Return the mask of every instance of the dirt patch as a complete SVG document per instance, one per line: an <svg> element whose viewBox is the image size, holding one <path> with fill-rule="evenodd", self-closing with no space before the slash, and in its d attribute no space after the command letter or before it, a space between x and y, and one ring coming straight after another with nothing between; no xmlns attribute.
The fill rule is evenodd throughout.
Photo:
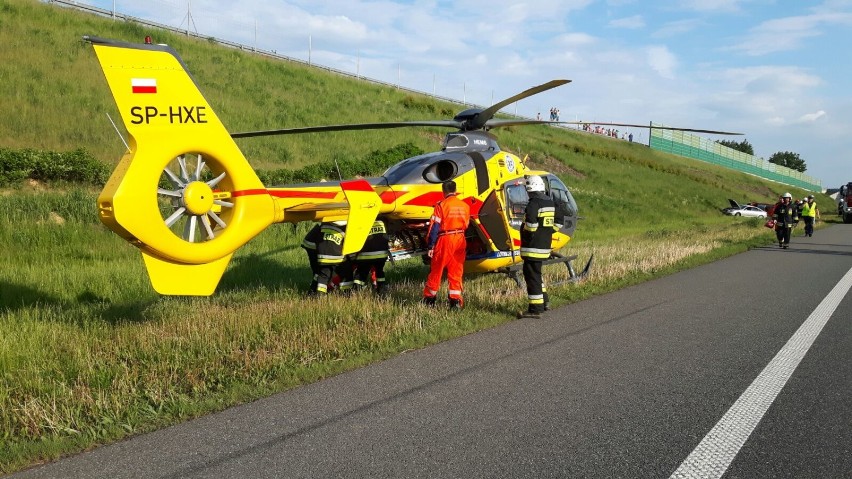
<svg viewBox="0 0 852 479"><path fill-rule="evenodd" d="M546 156L542 159L537 158L536 161L532 159L528 160L528 166L534 169L539 169L551 172L560 175L568 175L580 179L584 179L588 176L553 157Z"/></svg>
<svg viewBox="0 0 852 479"><path fill-rule="evenodd" d="M63 217L58 214L58 213L51 211L49 215L49 221L56 224L60 225L64 225L66 221Z"/></svg>
<svg viewBox="0 0 852 479"><path fill-rule="evenodd" d="M442 145L445 137L445 135L438 134L430 132L425 132L423 135L431 141L433 141L439 145Z"/></svg>
<svg viewBox="0 0 852 479"><path fill-rule="evenodd" d="M760 199L764 199L768 198L772 200L777 200L779 194L767 186L763 185L757 186L746 186L746 190L754 194L756 198Z"/></svg>

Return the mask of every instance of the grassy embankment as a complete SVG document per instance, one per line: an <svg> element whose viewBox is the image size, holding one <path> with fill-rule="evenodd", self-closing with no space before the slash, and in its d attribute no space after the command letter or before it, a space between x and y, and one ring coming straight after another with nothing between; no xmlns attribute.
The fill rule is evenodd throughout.
<svg viewBox="0 0 852 479"><path fill-rule="evenodd" d="M215 296L208 298L163 298L151 291L138 252L98 223L94 201L97 187L19 183L0 194L0 338L0 471L4 472L247 401L416 348L513 320L513 312L523 307L525 294L504 276L470 277L466 283L467 310L454 315L416 305L425 272L417 260L388 267L393 293L386 302L363 296L304 300L300 291L307 285L308 269L298 244L308 225L272 226L236 254ZM83 146L108 164L114 164L123 147L103 114L117 116L90 47L78 42L83 33L138 41L148 33L180 50L214 108L233 130L335 123L448 117L460 108L292 65L270 63L236 51L23 0L5 0L0 5L0 98L14 115L0 115L0 146L69 150ZM596 258L593 274L585 283L550 287L555 305L565 304L728 255L772 240L762 221L725 217L718 212L728 197L768 201L787 188L716 167L651 151L644 147L553 128L532 127L497 131L504 148L531 156L533 162L559 174L573 190L585 218L565 253ZM292 169L331 159L363 159L371 152L411 142L424 150L436 149L437 130L342 133L240 142L255 167ZM564 267L546 271L551 284L565 278Z"/></svg>

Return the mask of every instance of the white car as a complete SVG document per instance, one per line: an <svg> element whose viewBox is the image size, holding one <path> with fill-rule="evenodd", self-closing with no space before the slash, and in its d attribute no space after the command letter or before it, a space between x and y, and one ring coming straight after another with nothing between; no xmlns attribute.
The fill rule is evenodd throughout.
<svg viewBox="0 0 852 479"><path fill-rule="evenodd" d="M739 205L736 201L729 199L731 207L721 210L725 214L735 216L754 217L767 218L767 213L766 211L755 206L747 205Z"/></svg>

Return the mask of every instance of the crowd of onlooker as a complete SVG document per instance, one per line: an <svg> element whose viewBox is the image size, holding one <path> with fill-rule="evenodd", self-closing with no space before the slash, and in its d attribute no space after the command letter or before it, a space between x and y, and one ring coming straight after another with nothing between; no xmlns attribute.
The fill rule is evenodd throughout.
<svg viewBox="0 0 852 479"><path fill-rule="evenodd" d="M633 134L628 132L621 132L617 129L611 128L605 128L599 125L593 125L589 123L582 123L582 130L588 132L602 135L618 139L618 138L632 142L633 140Z"/></svg>
<svg viewBox="0 0 852 479"><path fill-rule="evenodd" d="M621 132L617 129L613 128L605 128L600 125L594 125L591 123L580 122L582 130L587 132L601 135L613 138L625 140L633 143L633 133L627 132ZM560 111L557 107L550 108L549 117L549 121L560 121L559 118ZM542 120L541 113L536 113L536 120Z"/></svg>

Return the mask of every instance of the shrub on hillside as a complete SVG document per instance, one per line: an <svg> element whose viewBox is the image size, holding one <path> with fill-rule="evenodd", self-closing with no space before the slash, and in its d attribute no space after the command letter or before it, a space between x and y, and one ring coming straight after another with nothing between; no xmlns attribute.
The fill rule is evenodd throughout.
<svg viewBox="0 0 852 479"><path fill-rule="evenodd" d="M104 184L110 175L107 166L95 159L84 149L78 149L67 152L42 151L31 149L20 149L0 148L0 185L11 185L26 179L32 179L45 182L60 181L98 185Z"/></svg>

